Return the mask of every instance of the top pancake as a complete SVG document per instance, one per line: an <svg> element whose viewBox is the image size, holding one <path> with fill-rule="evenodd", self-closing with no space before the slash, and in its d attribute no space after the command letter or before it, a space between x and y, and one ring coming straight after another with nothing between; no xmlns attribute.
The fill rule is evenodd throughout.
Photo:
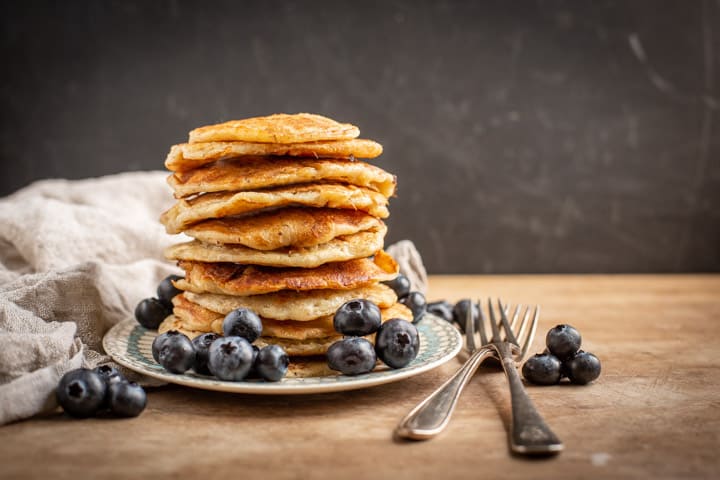
<svg viewBox="0 0 720 480"><path fill-rule="evenodd" d="M316 158L355 159L369 159L378 157L383 150L380 144L371 140L363 139L327 141L287 144L271 143L227 142L189 143L173 145L165 160L165 165L169 170L178 172L190 170L219 160L259 156L282 156Z"/></svg>
<svg viewBox="0 0 720 480"><path fill-rule="evenodd" d="M379 168L363 162L332 159L300 159L280 157L276 158L262 157L251 157L239 159L219 161L187 172L177 172L167 177L168 184L174 189L176 199L202 193L229 191L237 192L258 190L266 188L323 181L341 182L371 189L389 197L394 195L396 180L393 175Z"/></svg>
<svg viewBox="0 0 720 480"><path fill-rule="evenodd" d="M235 141L288 144L328 140L351 139L358 137L360 132L358 127L350 124L343 124L329 118L314 114L304 113L297 114L274 114L269 116L248 118L241 120L234 120L223 123L196 128L189 133L189 143L220 141Z"/></svg>

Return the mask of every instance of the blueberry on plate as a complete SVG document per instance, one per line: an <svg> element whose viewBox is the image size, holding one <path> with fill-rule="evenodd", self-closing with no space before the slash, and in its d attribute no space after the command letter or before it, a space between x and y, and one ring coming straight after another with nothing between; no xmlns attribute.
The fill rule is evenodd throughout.
<svg viewBox="0 0 720 480"><path fill-rule="evenodd" d="M565 373L572 383L583 385L589 383L598 378L601 372L601 365L600 361L594 354L580 350L575 356L563 363Z"/></svg>
<svg viewBox="0 0 720 480"><path fill-rule="evenodd" d="M231 381L239 381L245 378L250 371L253 364L253 349L251 345L245 338L237 336L227 336L219 338L212 343L209 349L208 366L213 375L222 380Z"/></svg>
<svg viewBox="0 0 720 480"><path fill-rule="evenodd" d="M196 354L193 344L187 336L175 330L172 330L158 336L154 342L157 341L160 346L158 354L158 363L163 366L166 370L172 373L180 374L184 373L192 367L195 361Z"/></svg>
<svg viewBox="0 0 720 480"><path fill-rule="evenodd" d="M478 305L469 299L462 299L456 303L453 309L453 320L459 327L462 332L465 332L467 313L472 307L472 313L475 329L479 331L480 323L480 311Z"/></svg>
<svg viewBox="0 0 720 480"><path fill-rule="evenodd" d="M172 309L170 307L160 300L155 298L147 298L138 303L134 312L136 320L144 327L148 329L157 329L161 322L172 313Z"/></svg>
<svg viewBox="0 0 720 480"><path fill-rule="evenodd" d="M92 370L82 368L67 372L61 379L56 390L56 397L58 402L68 415L78 418L86 418L96 415L103 405L105 398L107 387L106 382L100 374Z"/></svg>
<svg viewBox="0 0 720 480"><path fill-rule="evenodd" d="M389 281L381 282L393 289L396 294L397 298L400 300L407 296L411 290L411 285L409 279L404 274L400 274L394 279Z"/></svg>
<svg viewBox="0 0 720 480"><path fill-rule="evenodd" d="M220 336L214 333L205 333L193 338L192 343L196 354L194 363L192 368L197 374L210 375L210 372L208 366L208 353L210 345Z"/></svg>
<svg viewBox="0 0 720 480"><path fill-rule="evenodd" d="M522 370L523 376L528 382L539 385L550 385L557 384L561 378L561 363L559 359L551 353L545 352L530 357L524 364Z"/></svg>
<svg viewBox="0 0 720 480"><path fill-rule="evenodd" d="M248 379L257 379L262 378L257 370L257 358L260 350L255 344L251 345L253 351L252 364L251 368L246 377Z"/></svg>
<svg viewBox="0 0 720 480"><path fill-rule="evenodd" d="M413 291L403 298L400 302L406 306L412 311L413 317L413 323L416 323L422 319L426 311L427 307L427 303L425 297L422 293L417 291Z"/></svg>
<svg viewBox="0 0 720 480"><path fill-rule="evenodd" d="M275 382L281 380L285 375L287 371L289 363L289 357L283 348L277 345L269 345L259 350L254 365L259 375L265 380Z"/></svg>
<svg viewBox="0 0 720 480"><path fill-rule="evenodd" d="M108 388L108 401L111 412L118 416L127 417L136 417L145 409L147 402L146 394L143 388L134 382L121 381L111 384Z"/></svg>
<svg viewBox="0 0 720 480"><path fill-rule="evenodd" d="M383 324L377 333L375 343L375 351L379 359L392 368L401 368L407 365L416 358L420 348L420 340L417 328L413 324L402 319L391 319Z"/></svg>
<svg viewBox="0 0 720 480"><path fill-rule="evenodd" d="M155 336L151 345L151 350L153 358L159 364L159 354L161 349L163 345L167 340L168 336L164 334Z"/></svg>
<svg viewBox="0 0 720 480"><path fill-rule="evenodd" d="M357 375L367 373L371 371L375 368L377 360L376 354L372 344L367 340L361 337L349 337L331 344L327 352L328 365L331 369L339 371L346 375Z"/></svg>
<svg viewBox="0 0 720 480"><path fill-rule="evenodd" d="M365 299L355 299L347 302L340 307L336 312L333 318L333 325L336 331L344 335L353 336L364 336L375 332L380 326L382 322L382 315L378 306L374 303Z"/></svg>
<svg viewBox="0 0 720 480"><path fill-rule="evenodd" d="M452 323L453 319L453 305L449 302L445 300L441 300L439 301L431 302L427 304L427 311L437 316L450 323Z"/></svg>
<svg viewBox="0 0 720 480"><path fill-rule="evenodd" d="M157 296L159 300L165 304L170 308L172 308L172 299L179 294L183 292L174 286L172 282L184 278L178 275L170 275L161 281L157 288Z"/></svg>
<svg viewBox="0 0 720 480"><path fill-rule="evenodd" d="M550 352L562 361L572 358L581 347L581 335L574 327L564 324L556 326L549 330L546 336L546 345Z"/></svg>
<svg viewBox="0 0 720 480"><path fill-rule="evenodd" d="M224 336L228 337L235 336L241 337L245 339L250 343L254 342L262 333L262 323L260 318L256 313L249 309L241 307L228 313L224 319L222 327Z"/></svg>

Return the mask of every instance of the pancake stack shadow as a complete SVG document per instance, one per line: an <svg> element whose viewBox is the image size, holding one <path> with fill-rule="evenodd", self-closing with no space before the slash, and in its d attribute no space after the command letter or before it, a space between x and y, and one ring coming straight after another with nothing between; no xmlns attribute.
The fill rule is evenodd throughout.
<svg viewBox="0 0 720 480"><path fill-rule="evenodd" d="M395 193L396 179L392 174L358 159L372 159L382 154L382 147L374 141L359 139L359 128L312 114L277 114L198 128L190 132L188 143L172 146L164 165L173 173L167 178L178 202L160 217L169 234L186 233L192 240L169 247L164 254L185 270L185 278L174 283L183 293L173 298L174 312L160 325L159 332L178 330L192 338L208 331L221 334L224 316L238 307L250 308L263 319L263 335L254 343L259 347L271 344L281 345L292 358L288 376L314 376L331 374L323 357L331 344L343 337L333 329L333 314L343 303L356 298L370 299L382 309L383 321L393 318L413 319L410 310L398 302L394 291L380 282L393 279L398 274L398 265L383 249L389 198Z"/></svg>

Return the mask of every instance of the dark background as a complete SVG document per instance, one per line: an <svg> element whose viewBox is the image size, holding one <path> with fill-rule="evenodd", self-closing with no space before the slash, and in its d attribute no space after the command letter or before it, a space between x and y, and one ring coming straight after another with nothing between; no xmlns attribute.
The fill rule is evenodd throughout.
<svg viewBox="0 0 720 480"><path fill-rule="evenodd" d="M49 177L83 178L128 170L160 169L169 146L185 140L188 131L198 125L277 112L313 111L361 126L362 136L380 141L386 150L377 163L399 176L399 195L392 202L388 243L405 237L415 241L432 273L525 272L643 272L720 271L720 3L712 1L673 1L287 2L88 1L3 1L2 5L0 105L0 195L8 194L34 180Z"/></svg>

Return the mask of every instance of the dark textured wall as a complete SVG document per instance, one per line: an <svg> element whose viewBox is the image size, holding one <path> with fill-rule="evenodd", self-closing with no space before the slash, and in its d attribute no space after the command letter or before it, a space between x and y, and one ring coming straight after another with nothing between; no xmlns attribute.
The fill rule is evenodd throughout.
<svg viewBox="0 0 720 480"><path fill-rule="evenodd" d="M168 146L184 140L190 128L211 122L277 112L312 111L360 125L363 136L381 141L386 151L378 163L399 176L399 195L391 204L389 241L410 237L417 243L431 272L585 272L720 271L720 3L711 1L658 2L654 1L282 2L4 1L0 7L2 72L0 79L0 196L37 179L56 176L78 178L128 170L161 168Z"/></svg>

